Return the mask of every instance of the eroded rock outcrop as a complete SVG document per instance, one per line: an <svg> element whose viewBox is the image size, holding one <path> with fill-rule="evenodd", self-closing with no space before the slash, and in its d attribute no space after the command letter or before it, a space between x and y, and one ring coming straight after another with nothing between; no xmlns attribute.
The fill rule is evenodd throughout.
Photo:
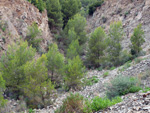
<svg viewBox="0 0 150 113"><path fill-rule="evenodd" d="M0 0L0 21L6 23L7 27L3 34L2 32L0 36L0 40L3 37L5 37L6 42L7 43L2 46L5 47L12 41L16 41L19 40L20 37L25 38L27 34L27 30L28 26L29 26L34 22L36 22L38 25L39 29L43 30L42 31L42 36L39 37L43 39L40 46L41 46L42 49L45 50L49 42L50 44L52 40L52 38L51 33L48 26L48 19L46 10L42 13L40 13L38 9L36 7L25 0Z"/></svg>

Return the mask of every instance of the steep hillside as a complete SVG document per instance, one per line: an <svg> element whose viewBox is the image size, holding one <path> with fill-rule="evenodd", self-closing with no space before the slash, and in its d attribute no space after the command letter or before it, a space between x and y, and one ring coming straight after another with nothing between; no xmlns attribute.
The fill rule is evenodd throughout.
<svg viewBox="0 0 150 113"><path fill-rule="evenodd" d="M149 44L150 42L150 37L149 39L150 31L150 10L150 1L148 0L105 0L104 4L96 10L94 14L87 19L88 27L89 28L88 30L89 32L93 32L96 27L102 26L107 31L109 27L110 23L114 22L115 21L122 21L124 29L124 30L126 33L124 38L122 42L122 47L127 48L129 47L130 43L130 38L133 32L132 32L135 27L139 24L141 23L145 32L145 43L143 46L144 50L148 52L149 54L150 48Z"/></svg>
<svg viewBox="0 0 150 113"><path fill-rule="evenodd" d="M40 45L43 50L47 48L48 43L51 43L52 39L51 33L48 26L48 21L47 12L45 11L42 13L40 13L38 9L35 6L24 0L1 0L0 3L0 23L2 27L6 27L1 29L4 29L0 31L0 45L2 46L3 50L10 42L19 40L21 37L24 38L25 38L27 34L27 30L28 26L29 26L34 22L36 22L38 25L39 29L43 30L42 31L42 35L41 37L45 40L42 40L41 45ZM5 40L5 42L2 41Z"/></svg>

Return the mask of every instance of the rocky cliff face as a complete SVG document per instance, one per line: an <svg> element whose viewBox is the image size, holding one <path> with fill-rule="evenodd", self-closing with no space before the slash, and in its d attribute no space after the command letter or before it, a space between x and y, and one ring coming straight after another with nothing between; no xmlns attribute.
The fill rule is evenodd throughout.
<svg viewBox="0 0 150 113"><path fill-rule="evenodd" d="M44 39L41 43L41 49L45 50L49 42L50 44L52 40L52 38L51 33L48 26L48 21L47 12L45 11L42 13L40 13L38 9L34 6L25 0L0 0L0 23L2 27L1 30L0 31L0 46L4 49L8 46L6 45L12 42L12 41L16 41L20 39L21 37L24 38L26 37L27 31L28 26L29 26L34 22L36 22L38 25L39 29L43 30L42 31L42 36L39 36ZM5 28L2 28L4 27L5 25Z"/></svg>
<svg viewBox="0 0 150 113"><path fill-rule="evenodd" d="M133 32L133 30L140 22L143 26L143 30L145 31L145 39L146 41L144 45L143 46L144 50L149 52L150 50L150 45L149 47L150 41L150 4L150 0L105 0L104 4L101 7L97 8L96 12L92 15L94 16L88 18L88 31L90 32L94 31L94 29L100 26L102 26L107 31L109 27L110 24L114 21L122 21L124 29L125 33L126 31L126 37L125 35L123 42L122 40L122 45L124 48L128 48L130 44L130 38Z"/></svg>

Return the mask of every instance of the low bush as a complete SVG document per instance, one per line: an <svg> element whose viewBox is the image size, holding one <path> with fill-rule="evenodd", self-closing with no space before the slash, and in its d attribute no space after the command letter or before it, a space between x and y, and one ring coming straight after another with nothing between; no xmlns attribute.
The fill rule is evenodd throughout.
<svg viewBox="0 0 150 113"><path fill-rule="evenodd" d="M71 95L67 97L63 102L63 104L60 108L55 111L55 113L92 113L90 102L88 100L84 99L84 97L78 94L69 94Z"/></svg>
<svg viewBox="0 0 150 113"><path fill-rule="evenodd" d="M107 73L106 71L103 75L103 77L107 77L109 74L108 70Z"/></svg>
<svg viewBox="0 0 150 113"><path fill-rule="evenodd" d="M117 67L111 67L110 70L113 70Z"/></svg>
<svg viewBox="0 0 150 113"><path fill-rule="evenodd" d="M141 91L144 93L148 92L149 90L150 92L150 87L146 87Z"/></svg>
<svg viewBox="0 0 150 113"><path fill-rule="evenodd" d="M116 76L113 80L112 79L110 83L106 85L107 90L106 93L107 97L111 99L112 98L118 96L124 95L126 94L135 92L140 90L139 86L139 82L138 79L131 77L130 77L119 75L120 76Z"/></svg>
<svg viewBox="0 0 150 113"><path fill-rule="evenodd" d="M93 112L100 111L98 110L104 109L108 107L116 104L117 103L121 102L123 100L119 97L114 98L111 100L106 97L105 98L95 97L92 101L91 107Z"/></svg>
<svg viewBox="0 0 150 113"><path fill-rule="evenodd" d="M88 79L84 79L83 81L85 86L92 86L93 84L98 82L99 80L97 76L94 76Z"/></svg>

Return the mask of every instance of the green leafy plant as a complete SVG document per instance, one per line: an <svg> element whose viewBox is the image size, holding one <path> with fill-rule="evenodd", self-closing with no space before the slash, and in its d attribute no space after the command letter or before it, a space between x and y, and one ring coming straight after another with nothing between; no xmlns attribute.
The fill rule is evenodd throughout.
<svg viewBox="0 0 150 113"><path fill-rule="evenodd" d="M41 35L41 30L39 30L38 26L35 22L30 26L29 25L28 30L27 35L25 39L26 40L27 40L29 45L32 45L32 47L37 49L38 50L39 50L39 46L41 45L39 45L42 40L42 38L39 38L37 37Z"/></svg>
<svg viewBox="0 0 150 113"><path fill-rule="evenodd" d="M94 76L88 79L84 79L84 85L87 86L92 86L93 84L98 82L99 80L97 76Z"/></svg>
<svg viewBox="0 0 150 113"><path fill-rule="evenodd" d="M110 70L113 70L117 67L111 67Z"/></svg>
<svg viewBox="0 0 150 113"><path fill-rule="evenodd" d="M3 107L5 106L3 105L5 105L7 101L4 99L3 94L3 93L5 89L5 80L3 78L1 72L0 74L0 108ZM0 111L1 113L1 108Z"/></svg>
<svg viewBox="0 0 150 113"><path fill-rule="evenodd" d="M107 73L106 71L103 75L103 77L107 77L109 74L108 70Z"/></svg>
<svg viewBox="0 0 150 113"><path fill-rule="evenodd" d="M29 111L27 112L31 113L35 113L33 109L31 108L27 110Z"/></svg>
<svg viewBox="0 0 150 113"><path fill-rule="evenodd" d="M111 100L106 97L105 98L101 98L97 96L98 97L94 97L93 101L92 99L91 107L93 112L94 112L104 109L108 107L116 104L122 101L123 100L119 97L116 97L112 99Z"/></svg>
<svg viewBox="0 0 150 113"><path fill-rule="evenodd" d="M150 92L150 87L146 87L141 91L144 93L148 92L149 90Z"/></svg>
<svg viewBox="0 0 150 113"><path fill-rule="evenodd" d="M124 95L128 93L133 92L140 90L139 86L139 82L138 79L131 77L119 75L120 76L115 77L113 80L112 79L110 83L106 85L107 91L106 89L106 94L110 99L114 97Z"/></svg>
<svg viewBox="0 0 150 113"><path fill-rule="evenodd" d="M78 94L70 94L70 96L69 96L63 101L63 105L58 109L54 112L57 113L92 113L90 102L82 96L77 93Z"/></svg>

